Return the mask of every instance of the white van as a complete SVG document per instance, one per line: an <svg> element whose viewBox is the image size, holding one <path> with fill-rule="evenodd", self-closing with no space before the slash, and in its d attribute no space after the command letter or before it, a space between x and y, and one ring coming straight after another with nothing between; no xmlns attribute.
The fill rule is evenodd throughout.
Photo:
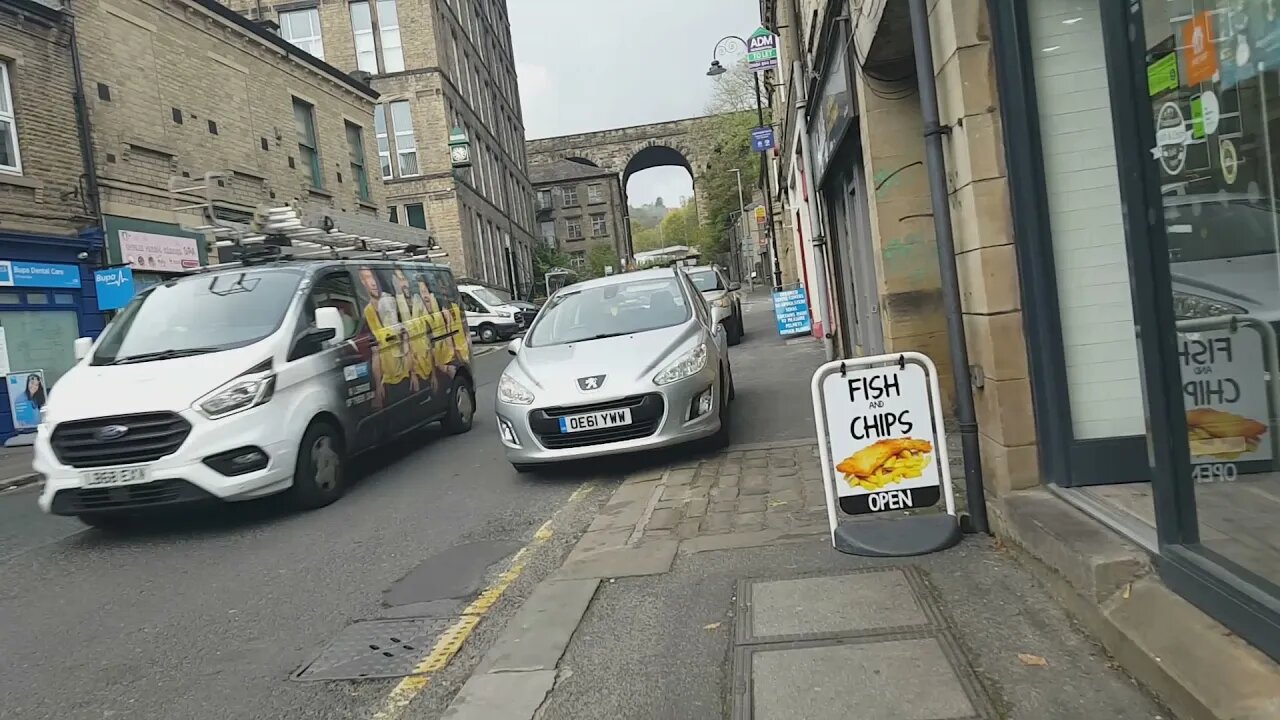
<svg viewBox="0 0 1280 720"><path fill-rule="evenodd" d="M239 501L286 491L304 509L328 505L343 494L349 457L437 420L449 433L464 433L472 427L475 403L470 340L454 278L447 267L421 262L274 259L208 271L151 286L132 300L93 343L85 337L75 343L79 360L51 393L37 431L33 468L46 479L38 504L47 513L77 516L92 526L118 525L142 513L198 501Z"/></svg>
<svg viewBox="0 0 1280 720"><path fill-rule="evenodd" d="M459 289L471 333L478 337L482 343L491 343L509 339L528 325L532 318L527 311L510 304L488 288L479 285L461 284Z"/></svg>

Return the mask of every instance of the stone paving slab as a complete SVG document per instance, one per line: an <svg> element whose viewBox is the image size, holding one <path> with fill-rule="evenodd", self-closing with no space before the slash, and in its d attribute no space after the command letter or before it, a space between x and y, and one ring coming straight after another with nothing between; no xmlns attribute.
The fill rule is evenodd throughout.
<svg viewBox="0 0 1280 720"><path fill-rule="evenodd" d="M749 589L749 620L745 623L752 638L836 633L865 634L888 629L929 625L930 621L916 600L903 570L894 568L872 572L833 576L752 582Z"/></svg>

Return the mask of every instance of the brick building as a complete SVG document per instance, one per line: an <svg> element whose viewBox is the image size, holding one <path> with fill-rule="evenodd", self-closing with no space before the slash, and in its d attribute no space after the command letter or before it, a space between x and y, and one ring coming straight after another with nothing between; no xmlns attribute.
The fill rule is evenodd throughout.
<svg viewBox="0 0 1280 720"><path fill-rule="evenodd" d="M618 262L615 267L621 268L631 256L627 209L620 179L616 172L568 160L531 165L529 173L536 195L536 210L541 242L568 255L575 267L585 267L588 248L600 243L609 243Z"/></svg>
<svg viewBox="0 0 1280 720"><path fill-rule="evenodd" d="M130 262L141 285L182 269L184 264L206 264L209 256L203 234L186 229L200 225L198 216L179 217L169 184L203 185L206 172L227 173L212 184L211 193L192 193L190 201L211 194L218 218L244 222L262 203L293 203L310 212L380 219L385 205L383 189L376 179L373 109L377 95L370 87L320 60L298 52L272 32L211 0L82 0L77 3L79 38L109 262Z"/></svg>
<svg viewBox="0 0 1280 720"><path fill-rule="evenodd" d="M429 229L450 256L450 262L459 274L524 295L532 280L533 207L524 144L524 133L505 0L381 0L377 2L326 0L278 3L231 0L232 8L279 27L280 36L329 63L353 73L367 73L381 97L377 112L379 160L392 220ZM460 128L471 142L472 167L455 172L450 159L448 141L453 128Z"/></svg>
<svg viewBox="0 0 1280 720"><path fill-rule="evenodd" d="M77 121L72 20L54 0L0 0L0 326L4 334L3 372L16 382L15 393L34 374L48 387L73 364L72 343L81 334L96 334L103 326L103 316L96 308L91 263L84 260L96 258L102 243L92 201L92 183L85 164ZM0 437L8 437L15 429L6 386L0 386Z"/></svg>

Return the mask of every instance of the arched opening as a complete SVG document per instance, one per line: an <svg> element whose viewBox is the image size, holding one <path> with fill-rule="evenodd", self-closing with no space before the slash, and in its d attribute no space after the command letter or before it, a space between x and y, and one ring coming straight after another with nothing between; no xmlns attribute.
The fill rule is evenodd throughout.
<svg viewBox="0 0 1280 720"><path fill-rule="evenodd" d="M630 158L622 173L623 188L627 199L633 252L640 253L678 245L693 246L697 244L699 217L694 195L694 172L690 161L682 152L669 146L653 145L642 149Z"/></svg>

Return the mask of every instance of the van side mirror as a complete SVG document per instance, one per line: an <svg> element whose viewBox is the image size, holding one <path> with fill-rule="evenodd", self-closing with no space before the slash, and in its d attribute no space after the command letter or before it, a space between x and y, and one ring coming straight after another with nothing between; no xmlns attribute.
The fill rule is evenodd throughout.
<svg viewBox="0 0 1280 720"><path fill-rule="evenodd" d="M320 307L315 310L315 327L322 331L332 331L322 338L317 335L312 336L316 339L326 342L345 335L343 318L339 310L333 307Z"/></svg>
<svg viewBox="0 0 1280 720"><path fill-rule="evenodd" d="M513 356L517 355L522 347L522 339L518 337L511 340L507 347L507 352Z"/></svg>
<svg viewBox="0 0 1280 720"><path fill-rule="evenodd" d="M77 361L81 360L88 356L92 349L93 345L93 340L88 337L81 337L74 340L73 347L74 356Z"/></svg>

